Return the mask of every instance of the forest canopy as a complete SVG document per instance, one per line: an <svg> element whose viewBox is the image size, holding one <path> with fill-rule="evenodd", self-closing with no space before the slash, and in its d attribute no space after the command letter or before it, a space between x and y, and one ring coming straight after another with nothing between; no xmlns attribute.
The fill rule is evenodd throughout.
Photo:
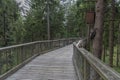
<svg viewBox="0 0 120 80"><path fill-rule="evenodd" d="M120 69L118 68L120 64L120 58L119 60L120 54L120 4L120 0L96 0L99 1L101 5L97 4L98 3L94 0L66 0L23 0L22 2L19 0L0 0L0 47L3 47L18 44L31 42L35 41L46 40L51 40L65 38L71 38L75 37L88 38L87 47L88 45L87 50L91 51L94 55L102 60L106 63L113 67L120 72ZM95 22L91 24L86 23L86 14L89 12L94 12ZM89 39L90 33L96 29L95 35L92 40Z"/></svg>

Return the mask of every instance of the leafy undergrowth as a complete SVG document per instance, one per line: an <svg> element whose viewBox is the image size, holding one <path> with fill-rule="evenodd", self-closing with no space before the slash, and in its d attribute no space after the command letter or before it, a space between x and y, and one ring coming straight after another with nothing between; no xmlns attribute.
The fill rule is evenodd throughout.
<svg viewBox="0 0 120 80"><path fill-rule="evenodd" d="M114 47L114 55L113 55L113 69L120 73L120 61L119 62L117 67L117 48L116 47ZM109 51L108 50L106 56L105 56L105 62L106 64L109 64ZM120 57L120 54L119 57ZM120 59L119 59L120 60Z"/></svg>
<svg viewBox="0 0 120 80"><path fill-rule="evenodd" d="M118 72L120 73L120 66L118 67L114 66L113 68Z"/></svg>

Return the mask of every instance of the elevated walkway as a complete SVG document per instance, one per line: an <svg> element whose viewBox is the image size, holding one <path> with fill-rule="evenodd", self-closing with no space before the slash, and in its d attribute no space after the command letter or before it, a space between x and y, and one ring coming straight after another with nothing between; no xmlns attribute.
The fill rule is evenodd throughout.
<svg viewBox="0 0 120 80"><path fill-rule="evenodd" d="M38 41L29 43L12 46L3 48L0 49L0 55L1 61L0 63L2 64L0 68L0 73L2 73L1 77L0 75L0 80L120 80L120 74L105 64L100 60L92 54L85 49L81 47L78 47L75 41L77 40L75 39L63 39L59 40L42 41ZM73 41L73 46L68 44L72 44ZM79 44L82 45L82 44L83 43ZM55 51L50 51L53 50Z"/></svg>
<svg viewBox="0 0 120 80"><path fill-rule="evenodd" d="M72 60L73 50L72 45L70 45L65 47L52 51L47 53L39 56L37 57L29 63L27 64L22 68L12 75L5 80L75 80L75 74L73 65Z"/></svg>

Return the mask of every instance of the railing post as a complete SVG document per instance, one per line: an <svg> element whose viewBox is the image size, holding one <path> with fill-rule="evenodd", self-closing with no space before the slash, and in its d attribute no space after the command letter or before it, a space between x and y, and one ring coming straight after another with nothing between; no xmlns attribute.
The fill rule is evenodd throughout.
<svg viewBox="0 0 120 80"><path fill-rule="evenodd" d="M19 64L19 60L20 60L19 56L19 52L21 52L19 46L18 48L18 52L16 53L17 59L17 66ZM15 52L15 47L14 50Z"/></svg>
<svg viewBox="0 0 120 80"><path fill-rule="evenodd" d="M90 78L90 65L88 63L86 59L84 59L84 80L89 80Z"/></svg>
<svg viewBox="0 0 120 80"><path fill-rule="evenodd" d="M43 50L43 42L41 42L41 53Z"/></svg>
<svg viewBox="0 0 120 80"><path fill-rule="evenodd" d="M39 44L39 54L41 51L41 41Z"/></svg>
<svg viewBox="0 0 120 80"><path fill-rule="evenodd" d="M45 50L48 50L50 45L49 46L49 41L44 44L46 44L45 47L46 45Z"/></svg>
<svg viewBox="0 0 120 80"><path fill-rule="evenodd" d="M60 39L59 42L59 49L61 47L60 44Z"/></svg>
<svg viewBox="0 0 120 80"><path fill-rule="evenodd" d="M0 76L2 73L1 74L2 71L2 54L0 50Z"/></svg>
<svg viewBox="0 0 120 80"><path fill-rule="evenodd" d="M64 47L66 44L66 40L64 38Z"/></svg>
<svg viewBox="0 0 120 80"><path fill-rule="evenodd" d="M45 42L43 42L43 52L45 49Z"/></svg>
<svg viewBox="0 0 120 80"><path fill-rule="evenodd" d="M23 54L24 50L23 52L23 46L21 46L21 62L23 62Z"/></svg>
<svg viewBox="0 0 120 80"><path fill-rule="evenodd" d="M49 43L49 49L48 49L49 51L52 47L52 41L47 42Z"/></svg>
<svg viewBox="0 0 120 80"><path fill-rule="evenodd" d="M71 44L70 43L70 39L69 38L67 42L69 43L67 45Z"/></svg>
<svg viewBox="0 0 120 80"><path fill-rule="evenodd" d="M12 54L12 49L8 50L10 51L8 55L8 57L9 69L11 69L11 67L12 67L14 62ZM18 57L16 63L17 65L18 62ZM17 57L17 52L16 55Z"/></svg>
<svg viewBox="0 0 120 80"><path fill-rule="evenodd" d="M38 47L38 55L40 52L40 45L41 44L37 43Z"/></svg>
<svg viewBox="0 0 120 80"><path fill-rule="evenodd" d="M24 52L23 54L24 60L25 60L27 56L27 54L28 46L24 46L24 50L23 48Z"/></svg>
<svg viewBox="0 0 120 80"><path fill-rule="evenodd" d="M53 50L53 41L51 41L51 47Z"/></svg>
<svg viewBox="0 0 120 80"><path fill-rule="evenodd" d="M50 43L50 47L49 50L52 49L53 49L52 46L52 41L48 42Z"/></svg>
<svg viewBox="0 0 120 80"><path fill-rule="evenodd" d="M8 58L7 51L5 51L5 58L6 62L5 60L6 66L6 70L4 71L7 71L8 67Z"/></svg>
<svg viewBox="0 0 120 80"><path fill-rule="evenodd" d="M86 68L87 68L86 64L86 60L84 58L84 80L87 80L87 74L86 76L87 71Z"/></svg>
<svg viewBox="0 0 120 80"><path fill-rule="evenodd" d="M39 43L36 43L37 47L37 54L39 54Z"/></svg>

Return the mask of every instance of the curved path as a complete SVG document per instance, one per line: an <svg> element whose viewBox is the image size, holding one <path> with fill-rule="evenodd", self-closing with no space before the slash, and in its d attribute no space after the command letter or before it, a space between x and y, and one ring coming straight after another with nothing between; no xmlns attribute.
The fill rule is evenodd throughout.
<svg viewBox="0 0 120 80"><path fill-rule="evenodd" d="M22 68L12 75L5 80L75 80L74 75L75 75L74 68L72 62L72 55L73 51L72 47L74 46L70 45L53 51L47 53L39 56L37 57L29 63L27 64Z"/></svg>

